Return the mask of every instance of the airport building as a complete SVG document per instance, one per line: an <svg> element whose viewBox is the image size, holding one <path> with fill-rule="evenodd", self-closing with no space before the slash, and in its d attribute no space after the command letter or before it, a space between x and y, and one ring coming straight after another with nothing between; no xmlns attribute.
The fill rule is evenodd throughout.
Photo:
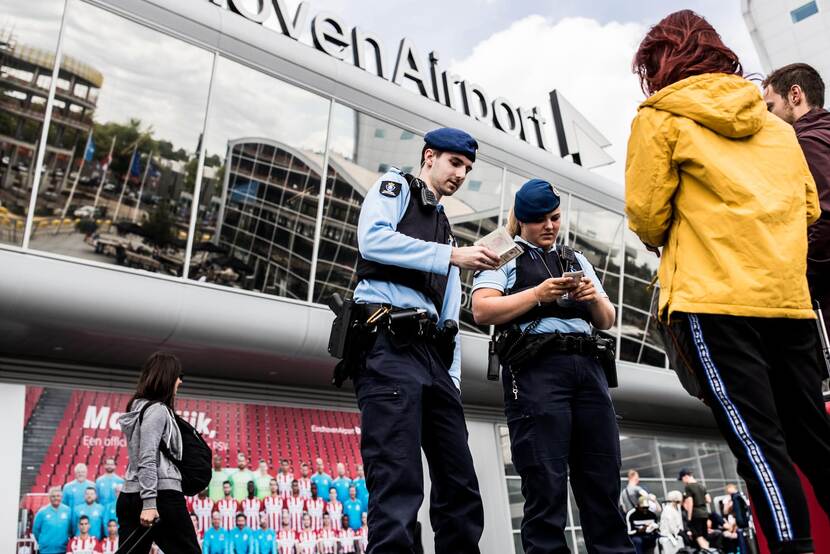
<svg viewBox="0 0 830 554"><path fill-rule="evenodd" d="M764 70L768 73L787 64L799 62L808 63L818 71L825 83L830 82L830 58L826 55L830 47L830 4L825 0L791 0L784 2L773 0L742 0L742 10L744 18Z"/></svg>
<svg viewBox="0 0 830 554"><path fill-rule="evenodd" d="M440 57L403 36L397 48L339 16L315 12L314 4L236 0L46 0L35 3L0 0L10 33L3 35L0 141L8 158L0 185L0 388L6 453L0 465L15 491L0 501L0 537L25 537L32 513L44 503L48 487L69 481L75 463L86 462L94 480L106 456L115 456L121 472L127 462L113 415L123 408L143 361L157 349L177 353L187 370L181 409L213 439L214 449L233 465L237 450L272 464L284 456L295 466L319 456L329 465L359 463L359 419L352 391L329 385L334 362L326 350L332 314L325 304L332 292L347 294L354 288L357 216L366 191L389 167L417 171L424 133L441 125L467 129L480 143L479 157L465 185L444 204L460 243L469 244L504 222L515 191L528 177L548 178L563 195L564 220L559 239L583 252L595 267L619 315L609 334L617 340L619 387L611 392L620 420L623 471L638 468L645 487L663 500L682 468L691 468L716 498L736 476L735 464L704 405L685 394L669 367L651 316L655 294L650 287L658 262L627 229L621 186L591 171L573 142L573 122L555 109L561 103L540 97L538 107L514 105L441 66ZM488 329L475 325L470 310L471 273L464 272L461 323L463 395L471 446L485 502L485 552L522 552L518 539L522 503L518 477L512 466L500 384L486 380ZM584 552L578 507L570 496L568 533L575 552ZM427 552L432 550L426 505L421 512Z"/></svg>

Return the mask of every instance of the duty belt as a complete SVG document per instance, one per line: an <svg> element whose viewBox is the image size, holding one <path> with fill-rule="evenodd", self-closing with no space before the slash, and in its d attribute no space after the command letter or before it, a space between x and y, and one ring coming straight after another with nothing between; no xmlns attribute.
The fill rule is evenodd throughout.
<svg viewBox="0 0 830 554"><path fill-rule="evenodd" d="M435 339L440 333L436 323L424 308L400 308L387 304L369 304L361 303L354 305L353 317L357 325L370 332L387 331L394 335L403 334L411 338Z"/></svg>
<svg viewBox="0 0 830 554"><path fill-rule="evenodd" d="M581 355L591 357L598 356L600 349L595 337L582 334L545 333L529 335L527 339L529 348L539 345L540 351Z"/></svg>

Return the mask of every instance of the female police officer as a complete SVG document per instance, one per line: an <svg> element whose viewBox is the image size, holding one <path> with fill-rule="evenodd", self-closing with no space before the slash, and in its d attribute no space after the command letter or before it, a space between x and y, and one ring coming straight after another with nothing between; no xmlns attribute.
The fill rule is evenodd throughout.
<svg viewBox="0 0 830 554"><path fill-rule="evenodd" d="M565 536L568 467L571 472L571 483L578 506L588 553L626 554L634 552L618 509L620 456L618 431L606 377L596 357L596 340L591 337L591 326L606 330L614 324L615 312L587 258L567 247L555 247L561 216L559 195L549 182L534 178L523 185L516 195L507 229L524 250L522 255L498 269L480 272L475 279L472 299L474 316L478 324L494 324L509 337L507 347L502 347L503 380L513 462L520 475L525 503L521 535L526 554L568 553ZM511 347L517 347L526 359L517 365L510 365ZM583 271L583 278L561 276L568 271Z"/></svg>

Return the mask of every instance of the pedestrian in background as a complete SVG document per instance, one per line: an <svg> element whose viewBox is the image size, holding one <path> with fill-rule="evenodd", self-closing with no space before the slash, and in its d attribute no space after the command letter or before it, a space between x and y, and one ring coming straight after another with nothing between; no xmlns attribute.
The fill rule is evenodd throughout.
<svg viewBox="0 0 830 554"><path fill-rule="evenodd" d="M745 481L773 552L813 552L806 501L793 462L804 472L820 499L830 496L830 426L822 401L817 335L806 277L807 226L817 221L820 212L816 187L792 127L768 112L757 86L743 77L740 61L706 20L687 9L669 15L647 32L632 63L649 98L642 103L632 125L626 163L626 210L631 228L652 250L661 247L659 314L663 322L678 322L678 344L690 354L688 362L701 387L701 392L738 462L738 472Z"/></svg>
<svg viewBox="0 0 830 554"><path fill-rule="evenodd" d="M825 100L825 85L818 72L806 63L795 63L780 68L774 71L763 81L765 102L770 111L794 127L795 132L817 187L822 213L820 219L808 228L808 253L807 274L812 297L821 307L826 328L830 329L830 113L823 108Z"/></svg>
<svg viewBox="0 0 830 554"><path fill-rule="evenodd" d="M199 554L201 550L187 510L185 499L181 489L181 473L171 459L161 451L161 444L174 459L182 460L182 435L174 418L175 397L182 382L183 373L179 360L173 355L155 352L145 363L140 375L136 391L118 421L127 440L129 460L123 489L117 500L117 514L122 536L121 549L136 554L147 554L154 541L164 552L180 554ZM152 527L147 533L142 528Z"/></svg>

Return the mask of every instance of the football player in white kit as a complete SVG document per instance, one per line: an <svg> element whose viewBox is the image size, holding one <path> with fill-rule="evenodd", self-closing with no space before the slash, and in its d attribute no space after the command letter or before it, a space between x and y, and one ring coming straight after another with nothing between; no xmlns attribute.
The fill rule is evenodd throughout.
<svg viewBox="0 0 830 554"><path fill-rule="evenodd" d="M338 532L338 539L340 546L340 553L356 553L356 543L357 533L349 524L348 516L342 515L338 520L340 523L340 528ZM332 521L336 521L333 518Z"/></svg>
<svg viewBox="0 0 830 554"><path fill-rule="evenodd" d="M306 510L311 518L311 526L316 532L323 528L323 517L325 510L325 501L318 496L317 485L312 482L311 485L311 496L306 501Z"/></svg>
<svg viewBox="0 0 830 554"><path fill-rule="evenodd" d="M284 498L280 495L278 482L277 479L271 479L270 484L270 494L263 499L263 510L268 519L269 528L278 531L280 527L281 517L281 513L285 503Z"/></svg>
<svg viewBox="0 0 830 554"><path fill-rule="evenodd" d="M247 491L247 497L240 502L241 510L246 518L246 523L247 527L253 530L257 529L259 526L259 516L262 509L262 501L257 497L256 492L255 484L252 480L246 483Z"/></svg>
<svg viewBox="0 0 830 554"><path fill-rule="evenodd" d="M285 501L285 505L288 510L291 517L291 526L293 530L300 531L302 527L302 519L306 508L305 504L306 500L300 495L298 482L296 480L292 482L292 492L290 497Z"/></svg>
<svg viewBox="0 0 830 554"><path fill-rule="evenodd" d="M215 502L208 497L208 490L203 490L191 501L191 511L196 515L198 523L198 530L202 535L211 526L211 515L214 510Z"/></svg>
<svg viewBox="0 0 830 554"><path fill-rule="evenodd" d="M317 544L317 532L311 528L311 517L305 512L302 517L302 528L299 534L299 542L297 554L317 554L316 550Z"/></svg>
<svg viewBox="0 0 830 554"><path fill-rule="evenodd" d="M281 526L277 534L277 538L278 554L295 554L295 547L298 541L298 533L292 528L291 521L291 516L286 508L282 513L282 521Z"/></svg>
<svg viewBox="0 0 830 554"><path fill-rule="evenodd" d="M282 459L280 463L280 468L276 478L278 484L279 494L284 498L289 498L291 491L291 485L294 480L294 477L287 459Z"/></svg>
<svg viewBox="0 0 830 554"><path fill-rule="evenodd" d="M236 515L239 511L239 504L233 497L231 493L231 485L229 481L225 481L223 484L223 498L215 503L214 511L218 512L222 519L222 527L226 530L231 530L235 525L235 519Z"/></svg>

